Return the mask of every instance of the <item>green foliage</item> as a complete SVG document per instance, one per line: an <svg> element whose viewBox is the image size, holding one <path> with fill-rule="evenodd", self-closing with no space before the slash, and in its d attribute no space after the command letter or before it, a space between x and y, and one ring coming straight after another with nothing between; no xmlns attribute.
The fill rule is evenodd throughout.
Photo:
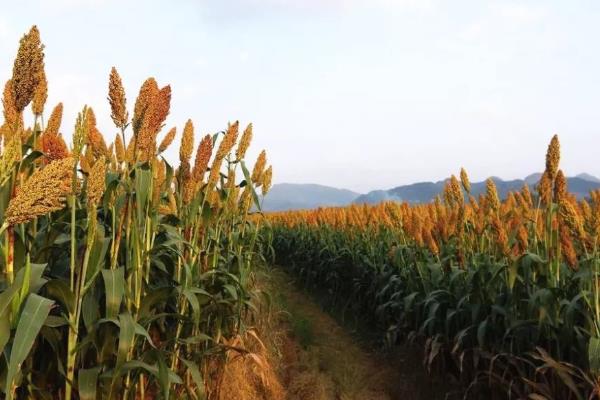
<svg viewBox="0 0 600 400"><path fill-rule="evenodd" d="M575 271L562 264L560 285L555 286L547 279L550 262L533 252L512 260L485 253L475 254L466 265L458 265L453 242L449 241L440 250L440 258L414 243L404 241L397 229L382 225L374 226L335 228L326 224L296 224L292 226L275 223L268 234L273 236L274 262L288 270L309 289L325 293L330 304L337 308L343 306L378 330L389 346L404 340L418 341L425 347L424 364L429 370L453 374L469 388L467 393L477 398L490 394L490 390L520 396L550 391L553 398L570 399L589 395L593 390L592 380L585 371L597 368L597 340L594 336L595 319L587 302L594 292L589 284L594 263L581 263L579 271ZM570 367L568 375L559 371ZM538 379L538 386L531 385Z"/></svg>

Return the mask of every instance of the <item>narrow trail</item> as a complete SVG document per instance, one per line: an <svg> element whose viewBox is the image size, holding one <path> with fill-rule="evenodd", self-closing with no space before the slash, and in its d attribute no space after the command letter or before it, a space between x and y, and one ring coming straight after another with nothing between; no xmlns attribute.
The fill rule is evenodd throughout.
<svg viewBox="0 0 600 400"><path fill-rule="evenodd" d="M382 354L371 349L352 334L327 313L307 294L295 287L291 278L275 270L271 279L271 290L276 304L280 309L278 321L280 334L278 344L282 385L286 389L288 400L373 400L444 399L447 388L442 382L432 380L426 373L422 365L420 352L416 349L400 348L393 354Z"/></svg>

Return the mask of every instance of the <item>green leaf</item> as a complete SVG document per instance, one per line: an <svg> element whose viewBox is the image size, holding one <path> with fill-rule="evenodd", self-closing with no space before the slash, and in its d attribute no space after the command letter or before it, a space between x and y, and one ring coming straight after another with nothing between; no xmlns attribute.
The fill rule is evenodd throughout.
<svg viewBox="0 0 600 400"><path fill-rule="evenodd" d="M589 343L588 356L590 371L596 374L600 373L600 338L596 337L590 337Z"/></svg>
<svg viewBox="0 0 600 400"><path fill-rule="evenodd" d="M14 285L5 290L4 292L0 293L0 316L7 315L8 315L7 311L10 304L15 295L18 291L16 285Z"/></svg>
<svg viewBox="0 0 600 400"><path fill-rule="evenodd" d="M106 255L108 251L111 239L110 237L106 237L104 228L102 224L97 224L95 235L96 235L91 249L89 255L88 269L87 272L85 286L89 287L94 278L97 276L98 272L105 263Z"/></svg>
<svg viewBox="0 0 600 400"><path fill-rule="evenodd" d="M28 355L39 332L50 311L51 306L55 302L35 294L30 294L26 300L25 305L18 322L13 344L6 378L7 398L9 400L13 398L13 381L16 375L21 370L21 365Z"/></svg>
<svg viewBox="0 0 600 400"><path fill-rule="evenodd" d="M10 322L8 314L0 314L0 354L3 352L4 348L8 342L10 338Z"/></svg>
<svg viewBox="0 0 600 400"><path fill-rule="evenodd" d="M68 325L69 323L67 319L65 317L61 316L52 315L48 315L44 323L44 326L55 328Z"/></svg>
<svg viewBox="0 0 600 400"><path fill-rule="evenodd" d="M199 334L185 338L180 339L179 342L187 344L200 344L209 341L213 341L214 339L208 335L201 333L199 333Z"/></svg>
<svg viewBox="0 0 600 400"><path fill-rule="evenodd" d="M169 369L166 364L163 357L162 353L158 353L158 379L160 386L162 390L164 399L169 399L170 385L169 373Z"/></svg>
<svg viewBox="0 0 600 400"><path fill-rule="evenodd" d="M124 268L121 267L115 270L109 269L103 269L102 272L105 288L106 314L106 318L114 318L118 315L125 290Z"/></svg>
<svg viewBox="0 0 600 400"><path fill-rule="evenodd" d="M235 300L237 300L238 296L235 286L234 286L230 284L225 284L224 287L231 297Z"/></svg>
<svg viewBox="0 0 600 400"><path fill-rule="evenodd" d="M197 327L200 321L200 305L198 299L195 294L188 289L184 289L182 293L186 297L192 308L192 315L194 323Z"/></svg>
<svg viewBox="0 0 600 400"><path fill-rule="evenodd" d="M143 326L138 323L135 323L135 334L138 335L145 337L149 344L153 347L155 347L154 343L153 343L151 338L148 332Z"/></svg>
<svg viewBox="0 0 600 400"><path fill-rule="evenodd" d="M47 295L52 299L59 301L62 305L66 307L67 311L70 313L74 312L75 304L75 297L69 286L69 285L66 281L59 279L54 279L49 281L46 285Z"/></svg>
<svg viewBox="0 0 600 400"><path fill-rule="evenodd" d="M97 383L98 377L100 370L100 366L95 368L87 369L80 369L78 375L78 386L79 396L80 400L96 400L97 396Z"/></svg>
<svg viewBox="0 0 600 400"><path fill-rule="evenodd" d="M100 375L101 378L111 377L115 378L128 372L135 369L144 369L149 373L157 377L159 372L157 366L148 364L144 362L137 360L133 360L125 363L116 371L108 371ZM168 373L170 382L178 384L182 384L183 383L180 377L173 371L169 370Z"/></svg>
<svg viewBox="0 0 600 400"><path fill-rule="evenodd" d="M21 286L18 301L18 309L20 306L29 293L30 286L31 272L31 264L28 256L27 256L25 265L24 269L24 275L23 282Z"/></svg>
<svg viewBox="0 0 600 400"><path fill-rule="evenodd" d="M129 313L123 313L119 315L119 341L117 359L117 366L122 365L127 359L128 353L130 349L133 345L135 334L135 322L132 317Z"/></svg>
<svg viewBox="0 0 600 400"><path fill-rule="evenodd" d="M145 214L146 207L149 197L149 191L152 186L152 173L150 169L146 167L137 167L135 173L136 209L138 221L143 221Z"/></svg>
<svg viewBox="0 0 600 400"><path fill-rule="evenodd" d="M87 331L89 332L93 330L93 326L100 318L100 304L97 300L93 289L84 295L82 303L82 313L83 321Z"/></svg>

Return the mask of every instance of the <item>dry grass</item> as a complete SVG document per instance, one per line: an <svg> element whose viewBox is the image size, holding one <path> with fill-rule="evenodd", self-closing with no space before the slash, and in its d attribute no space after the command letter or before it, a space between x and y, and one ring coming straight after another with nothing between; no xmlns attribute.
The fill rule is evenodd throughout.
<svg viewBox="0 0 600 400"><path fill-rule="evenodd" d="M286 400L286 395L277 372L273 367L267 348L258 337L254 331L250 330L245 335L237 337L230 341L229 345L235 348L243 349L247 352L239 352L234 350L228 351L228 359L225 365L221 386L220 396L221 400L237 399L242 400Z"/></svg>
<svg viewBox="0 0 600 400"><path fill-rule="evenodd" d="M267 352L263 357L271 363L270 370L275 369L278 374L269 376L285 388L284 397L265 397L263 392L253 392L257 399L316 400L382 400L405 399L428 399L443 398L438 387L434 386L420 366L419 354L405 351L396 354L392 357L381 356L360 345L355 338L327 314L304 293L298 291L285 275L274 271L269 277L266 285L274 300L269 313L263 313L260 328ZM241 382L239 387L257 381L251 376L246 375L246 383ZM230 398L249 398L229 391ZM238 378L245 374L240 372Z"/></svg>

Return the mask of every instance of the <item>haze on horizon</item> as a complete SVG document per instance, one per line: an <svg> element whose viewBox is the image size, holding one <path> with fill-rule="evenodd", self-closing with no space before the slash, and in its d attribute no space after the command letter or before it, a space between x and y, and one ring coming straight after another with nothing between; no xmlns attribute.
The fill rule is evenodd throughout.
<svg viewBox="0 0 600 400"><path fill-rule="evenodd" d="M0 22L0 80L9 79L19 39L34 23L39 26L46 49L46 70L50 84L46 115L59 100L65 104L62 132L70 137L76 114L86 102L95 109L101 131L111 141L116 131L108 115L107 84L110 67L116 66L125 83L130 113L142 80L154 75L160 85L172 85L173 101L166 128L176 125L180 133L187 118L195 122L197 137L223 129L229 121L254 122L253 159L263 147L274 167L274 182L318 183L363 192L415 182L440 180L465 167L474 181L493 175L506 179L519 178L543 169L545 149L553 133L559 133L562 146L562 164L567 176L585 172L600 176L600 56L596 44L600 31L600 3L588 1L519 1L353 0L293 0L177 1L58 0L50 2L28 0L4 4ZM175 161L179 139L167 157Z"/></svg>

